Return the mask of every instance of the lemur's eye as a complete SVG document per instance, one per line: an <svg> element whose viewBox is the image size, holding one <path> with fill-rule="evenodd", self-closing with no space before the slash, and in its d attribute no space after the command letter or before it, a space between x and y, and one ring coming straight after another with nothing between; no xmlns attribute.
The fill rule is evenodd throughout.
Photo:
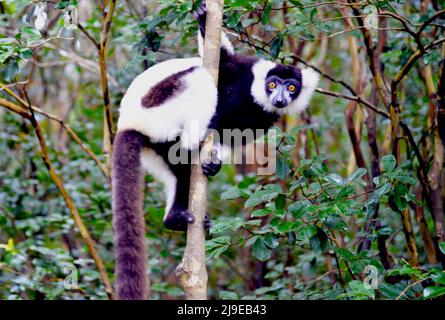
<svg viewBox="0 0 445 320"><path fill-rule="evenodd" d="M294 92L295 92L296 88L294 85L289 85L287 89L289 90L287 91Z"/></svg>
<svg viewBox="0 0 445 320"><path fill-rule="evenodd" d="M275 82L270 82L269 85L270 90L271 89L275 89L276 87L276 86Z"/></svg>

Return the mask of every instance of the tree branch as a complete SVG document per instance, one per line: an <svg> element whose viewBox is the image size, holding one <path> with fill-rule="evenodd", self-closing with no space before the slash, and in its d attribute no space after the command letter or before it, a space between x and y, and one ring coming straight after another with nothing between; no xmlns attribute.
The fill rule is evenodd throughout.
<svg viewBox="0 0 445 320"><path fill-rule="evenodd" d="M48 113L41 109L35 106L31 106L32 110L42 115L51 120L58 122L68 133L73 139L90 158L95 162L102 173L110 184L110 176L108 172L103 164L97 157L93 152L82 140L72 128L61 119L52 114ZM1 105L22 116L26 118L28 112L19 106L12 103L2 98L0 104ZM27 107L27 103L6 86L0 83L0 88L4 90L21 104L25 107Z"/></svg>
<svg viewBox="0 0 445 320"><path fill-rule="evenodd" d="M27 98L27 105L29 112L18 106L0 97L0 105L1 105L18 114L29 121L32 125L39 141L42 158L51 178L56 186L60 194L64 200L78 229L83 240L95 263L108 296L111 300L113 297L113 290L104 265L102 260L96 250L95 244L86 228L74 202L67 191L62 179L56 172L51 162L43 132L38 122L35 117L33 108L25 91L24 91Z"/></svg>
<svg viewBox="0 0 445 320"><path fill-rule="evenodd" d="M186 299L191 300L207 300L207 274L205 260L205 236L203 224L206 210L207 196L207 178L203 175L200 160L192 166L191 181L190 185L189 210L194 214L195 218L194 224L188 224L186 246L181 264L177 267L176 273L180 280L185 292ZM203 65L212 77L216 87L218 83L220 55L222 23L224 0L206 0L207 7L206 30L204 44L204 50ZM201 153L210 156L213 142L210 135L204 143Z"/></svg>

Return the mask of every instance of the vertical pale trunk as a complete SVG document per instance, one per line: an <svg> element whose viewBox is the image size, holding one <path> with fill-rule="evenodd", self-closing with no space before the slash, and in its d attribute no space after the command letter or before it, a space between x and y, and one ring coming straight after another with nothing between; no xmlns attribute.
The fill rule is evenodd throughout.
<svg viewBox="0 0 445 320"><path fill-rule="evenodd" d="M207 196L207 179L202 172L200 163L192 165L191 181L190 188L190 211L195 215L195 222L188 225L186 246L182 262L177 268L176 272L185 291L185 298L188 300L207 300L207 274L205 260L205 235L203 225L206 210ZM204 45L204 50L203 65L211 75L216 86L218 82L218 76L220 56L220 50L223 10L223 0L206 0L207 7L206 30ZM212 137L208 137L203 146L201 153L204 155L209 155L212 148Z"/></svg>

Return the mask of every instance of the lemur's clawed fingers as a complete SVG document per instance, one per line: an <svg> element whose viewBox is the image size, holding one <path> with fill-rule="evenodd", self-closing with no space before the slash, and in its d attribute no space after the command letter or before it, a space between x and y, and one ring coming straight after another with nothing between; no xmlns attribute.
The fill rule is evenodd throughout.
<svg viewBox="0 0 445 320"><path fill-rule="evenodd" d="M209 230L212 226L212 221L211 223L210 215L206 212L204 220L204 226L205 230Z"/></svg>
<svg viewBox="0 0 445 320"><path fill-rule="evenodd" d="M207 10L207 9L206 5L205 0L203 0L199 6L193 14L194 18L198 18L206 14Z"/></svg>

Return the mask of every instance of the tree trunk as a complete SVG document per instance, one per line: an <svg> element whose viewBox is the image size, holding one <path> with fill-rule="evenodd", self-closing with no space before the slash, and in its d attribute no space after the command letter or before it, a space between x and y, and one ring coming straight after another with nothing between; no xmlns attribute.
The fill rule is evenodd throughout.
<svg viewBox="0 0 445 320"><path fill-rule="evenodd" d="M201 164L194 161L191 176L189 210L195 215L195 222L189 225L187 231L187 240L182 263L176 268L176 273L185 292L185 298L188 300L207 300L207 274L205 260L205 235L203 225L206 210L207 196L207 178L202 174ZM220 50L223 10L223 0L206 0L207 7L206 28L205 35L203 65L212 76L216 86L218 83L218 78L220 55ZM202 147L201 154L206 155L210 155L213 143L211 135L209 136Z"/></svg>

